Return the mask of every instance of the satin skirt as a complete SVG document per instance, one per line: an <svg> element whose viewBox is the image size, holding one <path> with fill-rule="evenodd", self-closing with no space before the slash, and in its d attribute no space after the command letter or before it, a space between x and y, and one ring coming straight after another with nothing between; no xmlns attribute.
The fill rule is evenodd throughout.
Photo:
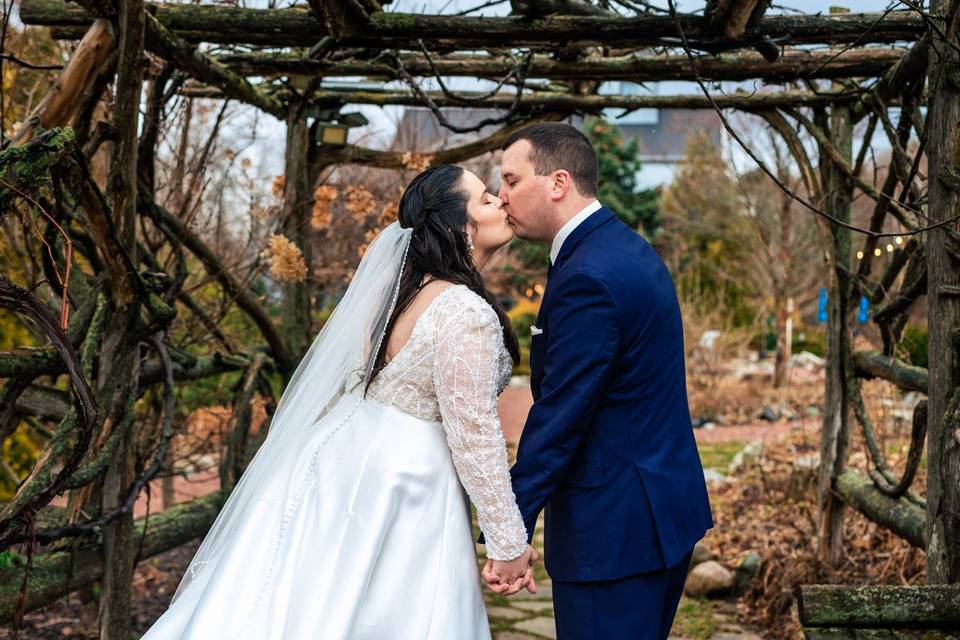
<svg viewBox="0 0 960 640"><path fill-rule="evenodd" d="M286 640L313 639L430 639L487 640L491 638L482 593L467 497L457 475L441 424L420 419L392 407L346 395L315 427L283 468L276 468L245 509L242 524L217 560L202 569L141 640L227 639ZM325 428L342 427L324 440Z"/></svg>

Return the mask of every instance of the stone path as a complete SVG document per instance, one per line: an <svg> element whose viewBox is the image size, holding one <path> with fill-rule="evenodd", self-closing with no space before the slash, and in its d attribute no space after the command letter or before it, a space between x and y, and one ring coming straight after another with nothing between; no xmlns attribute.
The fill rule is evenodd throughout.
<svg viewBox="0 0 960 640"><path fill-rule="evenodd" d="M484 590L490 624L494 640L539 640L556 638L552 593L552 586L541 561L534 570L539 592L535 595L523 591L511 597L500 596ZM759 636L741 627L736 621L736 601L706 601L691 599L685 597L681 599L670 640L761 640ZM534 539L534 546L543 552L542 517Z"/></svg>

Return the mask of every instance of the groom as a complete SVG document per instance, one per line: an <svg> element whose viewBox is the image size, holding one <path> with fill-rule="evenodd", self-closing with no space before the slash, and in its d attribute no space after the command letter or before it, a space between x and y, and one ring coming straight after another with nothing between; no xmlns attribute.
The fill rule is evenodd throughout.
<svg viewBox="0 0 960 640"><path fill-rule="evenodd" d="M681 594L693 546L713 524L703 473L692 430L685 387L684 346L680 311L672 280L664 264L648 243L597 201L597 156L588 139L576 128L562 123L543 123L514 132L503 144L501 199L519 238L551 243L549 276L531 341L531 384L534 401L520 440L516 465L511 470L513 487L531 541L540 511L545 509L545 566L552 579L558 640L667 638ZM507 564L488 560L483 577L492 587L514 572Z"/></svg>

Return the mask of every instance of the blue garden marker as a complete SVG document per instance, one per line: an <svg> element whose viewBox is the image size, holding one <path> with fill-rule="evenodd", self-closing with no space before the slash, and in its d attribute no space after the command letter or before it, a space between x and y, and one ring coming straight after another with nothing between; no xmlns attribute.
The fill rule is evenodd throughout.
<svg viewBox="0 0 960 640"><path fill-rule="evenodd" d="M822 286L819 290L819 294L817 318L819 323L826 323L828 319L828 314L827 310L828 298L827 289Z"/></svg>
<svg viewBox="0 0 960 640"><path fill-rule="evenodd" d="M861 295L857 320L862 324L866 323L869 318L869 299L865 296Z"/></svg>

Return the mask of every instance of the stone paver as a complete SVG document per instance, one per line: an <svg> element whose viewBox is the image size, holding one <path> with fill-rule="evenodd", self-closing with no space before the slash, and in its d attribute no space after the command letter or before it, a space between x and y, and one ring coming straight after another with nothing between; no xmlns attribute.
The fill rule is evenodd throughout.
<svg viewBox="0 0 960 640"><path fill-rule="evenodd" d="M511 602L510 606L516 608L528 611L538 612L546 610L552 610L552 601L517 601L515 602Z"/></svg>
<svg viewBox="0 0 960 640"><path fill-rule="evenodd" d="M522 619L529 616L529 614L523 611L513 607L493 606L495 607L488 607L487 611L489 619L510 620Z"/></svg>
<svg viewBox="0 0 960 640"><path fill-rule="evenodd" d="M516 623L513 627L520 630L530 632L548 638L553 639L557 638L554 620L552 617L538 617Z"/></svg>

